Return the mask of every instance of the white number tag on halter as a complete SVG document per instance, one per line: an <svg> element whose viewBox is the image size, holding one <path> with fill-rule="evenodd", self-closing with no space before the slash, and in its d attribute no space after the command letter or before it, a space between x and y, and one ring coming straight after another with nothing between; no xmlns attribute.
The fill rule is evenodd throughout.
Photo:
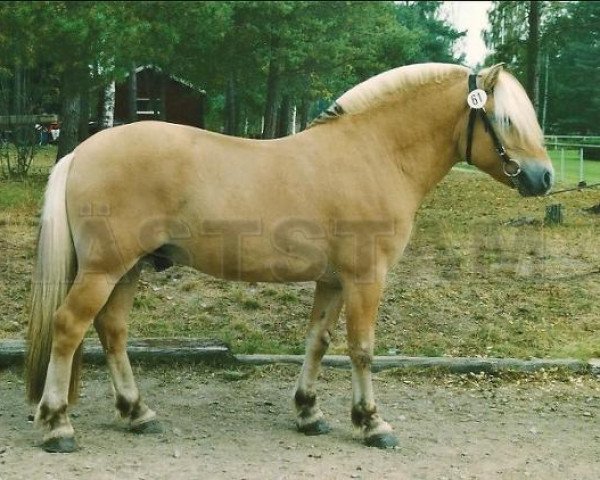
<svg viewBox="0 0 600 480"><path fill-rule="evenodd" d="M477 89L470 92L467 97L467 102L470 108L475 109L481 109L485 106L487 99L487 95L485 91L481 89Z"/></svg>

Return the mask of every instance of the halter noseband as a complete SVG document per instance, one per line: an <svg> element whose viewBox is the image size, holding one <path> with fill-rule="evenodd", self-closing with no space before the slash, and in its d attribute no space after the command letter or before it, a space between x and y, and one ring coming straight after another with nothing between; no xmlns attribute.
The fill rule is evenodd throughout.
<svg viewBox="0 0 600 480"><path fill-rule="evenodd" d="M471 154L474 128L476 119L479 114L484 124L486 132L490 135L497 153L503 162L503 171L508 177L515 178L521 173L521 168L519 163L515 160L511 159L494 129L486 113L485 108L486 95L484 91L477 89L477 74L469 74L469 93L470 101L468 102L470 109L467 132L466 163L472 164ZM510 171L507 167L511 167Z"/></svg>

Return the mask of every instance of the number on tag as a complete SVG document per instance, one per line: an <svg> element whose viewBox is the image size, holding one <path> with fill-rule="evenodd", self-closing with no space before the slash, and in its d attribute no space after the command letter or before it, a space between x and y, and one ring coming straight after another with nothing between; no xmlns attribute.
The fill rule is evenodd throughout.
<svg viewBox="0 0 600 480"><path fill-rule="evenodd" d="M485 106L487 99L487 95L485 91L481 89L477 89L470 92L467 97L467 102L470 108L475 109L481 109Z"/></svg>

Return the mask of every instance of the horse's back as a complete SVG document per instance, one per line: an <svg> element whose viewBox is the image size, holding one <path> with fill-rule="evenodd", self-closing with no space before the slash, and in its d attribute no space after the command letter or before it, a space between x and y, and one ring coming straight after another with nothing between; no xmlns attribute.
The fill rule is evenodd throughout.
<svg viewBox="0 0 600 480"><path fill-rule="evenodd" d="M198 186L212 171L214 176L219 176L218 170L226 170L235 151L248 151L251 141L222 135L192 127L153 121L146 121L122 126L100 132L90 138L76 149L69 179L69 195L92 196L96 199L103 199L112 203L123 194L130 198L136 194L142 195L148 200L152 197L165 208L170 204L169 199L183 195L188 184L196 191Z"/></svg>

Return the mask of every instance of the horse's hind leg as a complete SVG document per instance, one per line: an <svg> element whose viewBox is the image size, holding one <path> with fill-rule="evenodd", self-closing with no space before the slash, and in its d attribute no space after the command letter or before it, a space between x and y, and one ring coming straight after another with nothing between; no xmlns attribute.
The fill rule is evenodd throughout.
<svg viewBox="0 0 600 480"><path fill-rule="evenodd" d="M43 449L52 452L70 452L76 449L73 430L67 414L70 378L74 355L92 321L108 299L116 280L107 274L88 274L78 274L64 301L54 314L52 350L46 376L44 391L36 412L36 423L50 430L44 437Z"/></svg>
<svg viewBox="0 0 600 480"><path fill-rule="evenodd" d="M155 418L156 414L142 402L127 353L127 320L132 307L139 277L139 267L135 266L119 282L115 287L108 301L96 318L94 323L105 352L113 383L116 407L121 417L128 420L132 431L139 433L157 433L163 430Z"/></svg>
<svg viewBox="0 0 600 480"><path fill-rule="evenodd" d="M316 287L315 296L307 338L305 358L300 376L298 381L294 399L297 412L297 426L299 431L309 435L317 435L329 432L330 428L323 418L323 414L317 405L316 398L315 384L320 368L320 363L329 345L330 339L330 331L339 317L340 311L343 305L341 288L319 282Z"/></svg>

